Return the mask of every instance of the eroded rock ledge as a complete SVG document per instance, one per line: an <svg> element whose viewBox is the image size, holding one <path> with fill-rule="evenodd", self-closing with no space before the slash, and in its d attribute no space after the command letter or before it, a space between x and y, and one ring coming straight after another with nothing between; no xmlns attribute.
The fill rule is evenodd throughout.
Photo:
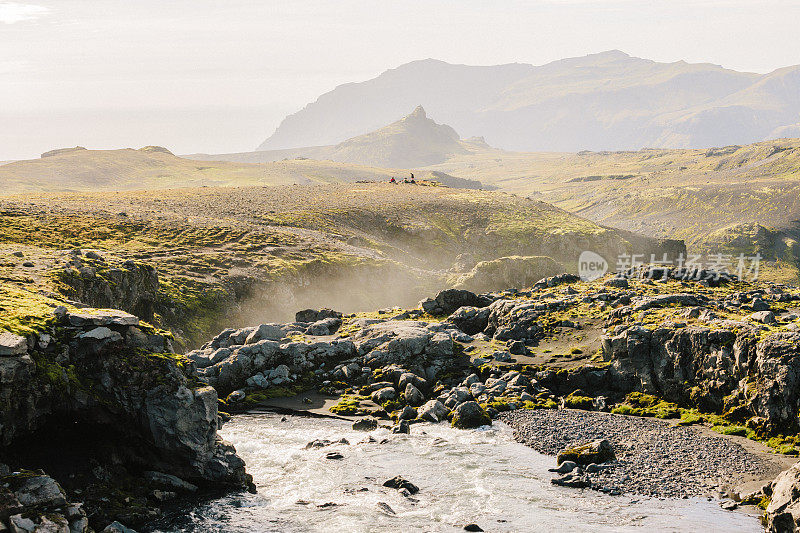
<svg viewBox="0 0 800 533"><path fill-rule="evenodd" d="M5 332L0 338L0 505L0 523L9 524L13 531L87 531L90 526L98 531L117 519L134 528L158 515L160 503L183 493L217 489L245 489L251 481L233 447L216 435L221 423L217 410L217 390L196 380L193 363L173 352L169 334L156 330L132 315L119 311L85 309L71 312L59 306L45 329L24 337ZM55 481L36 468L42 468L61 483Z"/></svg>

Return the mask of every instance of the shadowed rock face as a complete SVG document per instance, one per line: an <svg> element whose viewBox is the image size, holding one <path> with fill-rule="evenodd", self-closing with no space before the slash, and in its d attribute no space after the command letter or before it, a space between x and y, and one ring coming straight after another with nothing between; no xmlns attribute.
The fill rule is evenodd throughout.
<svg viewBox="0 0 800 533"><path fill-rule="evenodd" d="M36 432L62 428L66 432L50 445L51 454L59 455L59 442L69 442L69 421L92 430L84 436L90 440L78 448L99 451L97 456L82 459L96 462L98 468L122 472L128 480L142 470L153 470L177 477L203 487L245 488L250 480L234 448L216 434L221 424L217 409L217 393L212 387L199 385L193 377L194 367L189 361L173 353L169 336L140 323L138 318L123 312L88 310L70 313L57 307L55 320L47 331L25 337L7 335L2 338L3 346L23 345L25 349L0 356L0 462L29 464L34 459L27 450L15 445ZM73 464L74 472L85 470L85 464Z"/></svg>

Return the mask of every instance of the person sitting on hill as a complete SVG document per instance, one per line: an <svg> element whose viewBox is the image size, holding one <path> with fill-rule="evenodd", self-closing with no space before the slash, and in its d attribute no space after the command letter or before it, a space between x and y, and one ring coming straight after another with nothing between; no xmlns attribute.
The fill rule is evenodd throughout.
<svg viewBox="0 0 800 533"><path fill-rule="evenodd" d="M413 172L412 174L411 172L411 176L410 181L407 182L415 185L416 183Z"/></svg>
<svg viewBox="0 0 800 533"><path fill-rule="evenodd" d="M393 184L397 183L395 178L394 177L391 177L390 181L389 179L389 183L393 183Z"/></svg>

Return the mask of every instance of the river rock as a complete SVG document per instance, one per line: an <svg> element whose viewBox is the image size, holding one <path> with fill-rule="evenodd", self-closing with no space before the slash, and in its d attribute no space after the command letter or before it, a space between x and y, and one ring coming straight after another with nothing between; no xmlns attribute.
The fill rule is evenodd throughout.
<svg viewBox="0 0 800 533"><path fill-rule="evenodd" d="M411 495L415 494L419 492L419 488L418 487L401 476L396 476L388 480L383 483L384 487L392 488L398 490L403 489L407 490Z"/></svg>
<svg viewBox="0 0 800 533"><path fill-rule="evenodd" d="M430 400L418 409L418 415L420 419L432 422L437 423L446 417L450 410L439 400Z"/></svg>
<svg viewBox="0 0 800 533"><path fill-rule="evenodd" d="M368 416L355 421L352 425L352 430L363 431L371 431L377 429L378 425L378 421L373 417Z"/></svg>
<svg viewBox="0 0 800 533"><path fill-rule="evenodd" d="M119 522L115 521L107 526L101 533L137 533L133 529L128 528Z"/></svg>
<svg viewBox="0 0 800 533"><path fill-rule="evenodd" d="M160 472L150 471L145 471L142 476L149 481L164 488L173 489L188 492L196 492L198 487L181 479L176 476Z"/></svg>
<svg viewBox="0 0 800 533"><path fill-rule="evenodd" d="M399 420L413 420L417 418L417 409L407 404L402 410L399 416Z"/></svg>
<svg viewBox="0 0 800 533"><path fill-rule="evenodd" d="M404 395L407 403L411 406L417 406L422 405L425 401L425 397L421 391L411 383L409 383L405 386Z"/></svg>
<svg viewBox="0 0 800 533"><path fill-rule="evenodd" d="M573 461L563 461L558 467L553 469L549 469L549 471L561 474L566 474L572 472L579 465Z"/></svg>
<svg viewBox="0 0 800 533"><path fill-rule="evenodd" d="M485 425L491 425L491 418L480 406L476 401L467 401L457 406L453 412L452 423L453 427L461 429L467 429L479 427Z"/></svg>
<svg viewBox="0 0 800 533"><path fill-rule="evenodd" d="M371 396L372 401L380 405L390 400L395 399L397 393L394 387L384 387L372 393Z"/></svg>
<svg viewBox="0 0 800 533"><path fill-rule="evenodd" d="M587 465L591 463L602 463L616 459L613 447L609 441L605 439L599 439L583 445L565 449L558 453L556 462L560 465L566 461L572 461L580 465Z"/></svg>

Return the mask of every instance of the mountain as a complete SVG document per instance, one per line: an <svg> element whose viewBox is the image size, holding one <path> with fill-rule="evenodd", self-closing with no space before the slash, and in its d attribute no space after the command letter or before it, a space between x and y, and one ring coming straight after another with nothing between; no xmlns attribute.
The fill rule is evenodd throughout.
<svg viewBox="0 0 800 533"><path fill-rule="evenodd" d="M242 162L253 163L295 158L327 160L388 168L413 168L441 163L451 158L476 152L493 151L491 147L480 137L461 140L458 133L450 126L438 123L428 117L422 106L417 106L411 114L368 133L356 136L334 145L318 146L228 154L193 154L186 157L194 159Z"/></svg>
<svg viewBox="0 0 800 533"><path fill-rule="evenodd" d="M398 121L372 132L349 139L335 146L332 151L330 159L337 161L356 162L363 164L400 168L407 168L434 164L442 162L452 155L468 153L466 149L461 145L459 135L452 127L442 124L438 124L428 117L422 106L418 106L411 114Z"/></svg>
<svg viewBox="0 0 800 533"><path fill-rule="evenodd" d="M773 137L782 128L797 124L800 111L800 66L783 68L765 75L734 71L712 64L664 63L632 57L618 50L576 58L565 59L540 66L517 64L490 66L455 65L431 59L412 62L388 71L369 81L341 85L284 119L273 135L258 147L259 151L308 146L332 145L383 127L412 106L423 105L427 111L465 136L484 135L489 144L511 150L544 151L623 150L650 147L680 148L721 146L754 142Z"/></svg>

